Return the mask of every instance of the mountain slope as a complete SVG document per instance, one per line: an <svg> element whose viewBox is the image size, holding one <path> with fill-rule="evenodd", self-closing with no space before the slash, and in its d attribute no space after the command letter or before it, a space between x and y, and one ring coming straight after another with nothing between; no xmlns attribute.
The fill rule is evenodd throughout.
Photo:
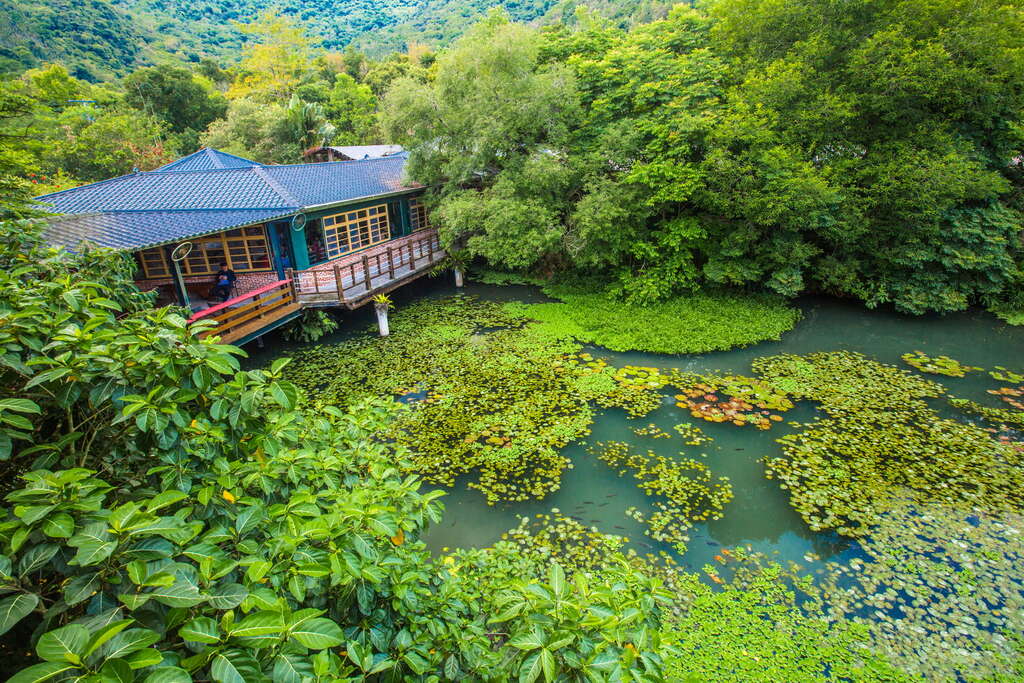
<svg viewBox="0 0 1024 683"><path fill-rule="evenodd" d="M168 55L191 62L210 55L229 63L236 58L243 39L233 22L247 22L263 10L273 8L305 25L314 45L337 51L352 43L372 56L403 49L412 42L441 47L458 37L485 12L496 5L505 8L515 21L537 22L571 16L576 5L589 5L624 25L664 15L673 0L188 0L0 0L0 71L16 71L50 61L64 62L77 75L93 81L120 74Z"/></svg>

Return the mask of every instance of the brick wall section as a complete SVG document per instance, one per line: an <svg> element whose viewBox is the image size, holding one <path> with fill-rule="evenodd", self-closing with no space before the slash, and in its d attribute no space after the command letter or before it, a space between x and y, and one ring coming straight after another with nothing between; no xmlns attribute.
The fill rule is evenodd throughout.
<svg viewBox="0 0 1024 683"><path fill-rule="evenodd" d="M265 271L261 272L238 273L236 279L236 288L239 295L278 281L279 277L275 271ZM216 276L212 275L188 276L183 278L188 288L192 289L191 285L195 285L195 289L200 290L212 288ZM155 287L173 285L173 278L159 278L157 279L146 279L136 280L135 284L143 291L147 291Z"/></svg>

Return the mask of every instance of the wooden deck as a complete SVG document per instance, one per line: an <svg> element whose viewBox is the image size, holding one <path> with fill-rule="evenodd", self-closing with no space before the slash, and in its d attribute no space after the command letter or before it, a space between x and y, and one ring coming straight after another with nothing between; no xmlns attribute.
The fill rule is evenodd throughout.
<svg viewBox="0 0 1024 683"><path fill-rule="evenodd" d="M243 344L297 317L305 307L341 306L354 309L369 303L373 296L389 292L427 273L444 257L436 230L427 230L388 242L383 250L370 255L355 254L337 260L330 267L288 272L287 278L246 293L196 313L189 320L189 324L205 320L217 321L217 327L201 332L201 336L217 335L223 343Z"/></svg>
<svg viewBox="0 0 1024 683"><path fill-rule="evenodd" d="M217 322L217 326L200 334L201 337L212 335L218 335L222 343L242 343L280 325L299 314L303 306L297 299L292 280L285 279L246 293L207 309L198 312L189 319L190 324L202 320L213 320Z"/></svg>
<svg viewBox="0 0 1024 683"><path fill-rule="evenodd" d="M385 250L373 254L340 259L328 269L318 268L290 272L289 276L294 282L298 301L307 306L343 306L354 309L369 303L373 296L389 292L425 274L444 258L445 253L441 248L437 232L428 230L389 242Z"/></svg>

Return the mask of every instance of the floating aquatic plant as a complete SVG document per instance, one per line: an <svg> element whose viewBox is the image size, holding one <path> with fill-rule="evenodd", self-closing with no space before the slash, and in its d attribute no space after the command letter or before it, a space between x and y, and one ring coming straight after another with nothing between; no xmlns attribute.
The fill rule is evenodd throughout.
<svg viewBox="0 0 1024 683"><path fill-rule="evenodd" d="M713 441L712 437L708 436L698 427L689 423L682 423L674 426L674 430L678 432L683 439L685 444L694 446L701 445Z"/></svg>
<svg viewBox="0 0 1024 683"><path fill-rule="evenodd" d="M954 377L964 377L969 371L983 371L982 367L969 366L962 364L958 361L947 356L941 356L931 357L921 351L915 351L911 353L905 353L901 357L905 362L920 371L931 374L936 374Z"/></svg>
<svg viewBox="0 0 1024 683"><path fill-rule="evenodd" d="M940 384L895 367L875 362L856 352L837 351L814 353L803 356L788 354L757 358L752 363L753 371L792 398L818 401L825 412L833 416L852 411L870 410L881 411L901 408L913 402L942 395L945 390Z"/></svg>
<svg viewBox="0 0 1024 683"><path fill-rule="evenodd" d="M833 528L844 535L860 536L897 500L932 501L1013 511L1024 506L1024 460L1013 446L993 441L984 429L941 417L921 399L941 394L941 386L851 352L832 352L802 356L779 356L755 360L754 367L775 382L792 381L792 394L818 400L829 418L812 423L798 433L782 437L783 456L766 459L768 477L778 478L789 491L791 504L814 530Z"/></svg>
<svg viewBox="0 0 1024 683"><path fill-rule="evenodd" d="M990 390L987 393L998 396L1004 402L1018 410L1024 411L1024 400L1020 399L1024 396L1024 386L1014 388L1008 387L1002 387L998 389Z"/></svg>
<svg viewBox="0 0 1024 683"><path fill-rule="evenodd" d="M638 436L647 436L656 439L664 439L671 438L671 434L667 433L655 424L651 423L643 427L634 427L631 431Z"/></svg>
<svg viewBox="0 0 1024 683"><path fill-rule="evenodd" d="M628 443L612 441L599 443L589 450L621 474L628 472L639 482L637 486L649 496L661 497L652 503L655 509L650 515L634 514L634 518L648 525L647 534L656 540L672 543L687 542L686 532L694 523L720 518L725 506L734 496L728 477L714 477L706 465L690 458L670 459L649 451L645 453L633 452Z"/></svg>
<svg viewBox="0 0 1024 683"><path fill-rule="evenodd" d="M690 382L673 380L672 384L683 392L675 396L677 406L688 409L693 417L712 422L730 422L738 426L753 425L760 429L768 429L773 422L780 422L784 420L778 413L791 409L793 404L782 391L768 383L752 378L735 375L704 375Z"/></svg>
<svg viewBox="0 0 1024 683"><path fill-rule="evenodd" d="M1001 366L995 366L994 370L989 371L989 375L995 380L1014 384L1020 384L1024 383L1024 374L1017 373Z"/></svg>
<svg viewBox="0 0 1024 683"><path fill-rule="evenodd" d="M947 401L954 407L964 412L977 415L995 424L1012 426L1024 428L1024 412L999 408L989 407L967 399L951 398Z"/></svg>
<svg viewBox="0 0 1024 683"><path fill-rule="evenodd" d="M862 554L847 562L828 562L821 584L832 619L851 619L864 623L871 637L870 649L890 658L906 671L933 680L992 680L992 676L1009 673L1008 663L1015 655L1015 641L1006 634L1024 633L1024 581L1020 572L1024 562L1024 518L1016 514L993 515L983 511L934 504L923 505L902 501L883 514L861 542Z"/></svg>
<svg viewBox="0 0 1024 683"><path fill-rule="evenodd" d="M462 296L413 303L393 316L391 337L382 340L368 335L299 352L289 368L289 378L310 392L319 403L345 405L368 395L391 395L409 404L382 436L410 448L414 469L432 483L450 485L462 474L475 474L468 485L482 490L490 503L540 498L557 489L562 472L572 464L559 452L566 444L588 433L593 419L592 400L616 386L602 361L580 357L578 345L533 334L523 319L510 315L499 305Z"/></svg>

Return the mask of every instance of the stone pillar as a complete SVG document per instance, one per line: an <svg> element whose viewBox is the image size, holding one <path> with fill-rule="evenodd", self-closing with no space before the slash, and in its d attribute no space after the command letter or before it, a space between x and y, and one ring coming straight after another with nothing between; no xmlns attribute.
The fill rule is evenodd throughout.
<svg viewBox="0 0 1024 683"><path fill-rule="evenodd" d="M456 266L454 269L455 284L457 288L462 288L464 285L464 276L462 268Z"/></svg>
<svg viewBox="0 0 1024 683"><path fill-rule="evenodd" d="M376 312L380 336L384 337L389 336L388 307L380 305L375 305L375 310Z"/></svg>

